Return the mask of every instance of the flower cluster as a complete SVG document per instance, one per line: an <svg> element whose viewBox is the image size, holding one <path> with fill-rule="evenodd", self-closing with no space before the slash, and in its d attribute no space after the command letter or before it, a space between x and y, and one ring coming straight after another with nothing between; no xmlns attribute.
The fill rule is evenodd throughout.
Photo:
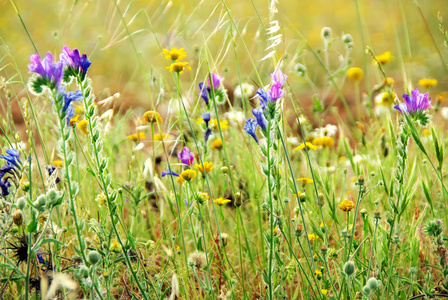
<svg viewBox="0 0 448 300"><path fill-rule="evenodd" d="M5 196L9 195L9 187L11 187L11 184L9 180L15 176L15 172L19 171L20 165L21 163L18 150L13 149L9 149L5 151L6 155L0 155L0 158L6 160L6 164L0 168L0 183L1 195L5 197Z"/></svg>
<svg viewBox="0 0 448 300"><path fill-rule="evenodd" d="M179 62L178 60L187 56L186 51L185 53L184 48L176 49L178 48L172 48L171 50L165 49L163 49L163 55L164 53L166 59L172 61L171 65L167 67L166 67L169 71L170 72L175 72L179 74L183 73L184 69L191 70L191 68L188 63L189 62Z"/></svg>
<svg viewBox="0 0 448 300"><path fill-rule="evenodd" d="M432 107L429 98L428 93L423 94L417 89L412 90L411 95L403 94L403 99L404 97L405 102L394 106L400 113L408 115L413 121L419 122L422 126L426 126L429 122L430 117L427 112L428 108Z"/></svg>
<svg viewBox="0 0 448 300"><path fill-rule="evenodd" d="M199 86L200 91L198 94L204 101L207 107L209 107L210 103L210 99L214 96L218 103L223 103L225 100L224 96L224 92L221 87L222 78L217 74L213 73L211 73L209 77L207 79L205 85L204 82L200 82L198 86Z"/></svg>

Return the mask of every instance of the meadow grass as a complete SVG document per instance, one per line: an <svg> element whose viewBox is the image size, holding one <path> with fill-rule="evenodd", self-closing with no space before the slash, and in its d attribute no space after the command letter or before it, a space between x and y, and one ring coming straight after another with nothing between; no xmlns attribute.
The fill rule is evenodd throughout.
<svg viewBox="0 0 448 300"><path fill-rule="evenodd" d="M448 46L441 1L354 1L346 3L318 1L302 3L303 19L298 19L294 1L131 1L43 3L33 9L18 0L0 2L5 8L0 19L1 168L0 173L0 294L3 299L396 299L448 298L448 273L446 243L447 205L444 131L448 110L444 105ZM35 18L44 12L58 23L49 41L49 24ZM317 16L330 16L327 25L314 21Z"/></svg>

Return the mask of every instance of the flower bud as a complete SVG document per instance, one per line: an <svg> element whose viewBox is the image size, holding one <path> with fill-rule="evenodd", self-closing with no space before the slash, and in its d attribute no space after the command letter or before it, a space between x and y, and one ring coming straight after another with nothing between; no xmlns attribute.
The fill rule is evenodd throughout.
<svg viewBox="0 0 448 300"><path fill-rule="evenodd" d="M323 27L321 31L321 37L324 39L330 39L331 37L331 35L332 31L330 27Z"/></svg>
<svg viewBox="0 0 448 300"><path fill-rule="evenodd" d="M79 275L83 278L88 278L89 276L89 269L84 265L80 267L79 271Z"/></svg>
<svg viewBox="0 0 448 300"><path fill-rule="evenodd" d="M119 253L120 253L122 248L120 244L116 241L118 240L114 240L111 245L109 250L112 252Z"/></svg>
<svg viewBox="0 0 448 300"><path fill-rule="evenodd" d="M225 247L228 243L229 236L227 236L229 235L225 233L221 233L220 236L222 245Z"/></svg>
<svg viewBox="0 0 448 300"><path fill-rule="evenodd" d="M26 204L26 199L25 201L24 197L22 197L18 199L17 203L17 207L21 210L23 210L25 208Z"/></svg>
<svg viewBox="0 0 448 300"><path fill-rule="evenodd" d="M364 207L364 209L361 209L360 213L362 217L365 217L367 215L367 211Z"/></svg>
<svg viewBox="0 0 448 300"><path fill-rule="evenodd" d="M299 237L302 235L302 228L303 228L301 224L298 224L296 228L296 236Z"/></svg>
<svg viewBox="0 0 448 300"><path fill-rule="evenodd" d="M355 271L355 265L353 261L349 261L344 264L344 272L347 276L351 276Z"/></svg>
<svg viewBox="0 0 448 300"><path fill-rule="evenodd" d="M13 222L15 225L20 226L23 224L23 214L20 210L16 210L12 216Z"/></svg>
<svg viewBox="0 0 448 300"><path fill-rule="evenodd" d="M381 212L378 210L377 209L374 213L374 218L377 219L381 219Z"/></svg>
<svg viewBox="0 0 448 300"><path fill-rule="evenodd" d="M346 34L342 36L342 39L343 43L347 44L352 43L353 43L353 39L351 35L350 34Z"/></svg>
<svg viewBox="0 0 448 300"><path fill-rule="evenodd" d="M224 173L228 173L228 167L225 166L221 168L221 171Z"/></svg>
<svg viewBox="0 0 448 300"><path fill-rule="evenodd" d="M375 291L378 287L378 282L376 278L375 277L371 277L367 282L367 285L372 289L370 290Z"/></svg>
<svg viewBox="0 0 448 300"><path fill-rule="evenodd" d="M296 72L297 72L299 76L304 77L305 77L307 70L307 68L303 65L299 63L297 63L294 68Z"/></svg>
<svg viewBox="0 0 448 300"><path fill-rule="evenodd" d="M369 296L371 292L371 288L370 287L366 285L366 286L363 287L362 291L365 296Z"/></svg>
<svg viewBox="0 0 448 300"><path fill-rule="evenodd" d="M96 251L90 251L87 256L87 260L93 265L97 264L100 260L100 254Z"/></svg>

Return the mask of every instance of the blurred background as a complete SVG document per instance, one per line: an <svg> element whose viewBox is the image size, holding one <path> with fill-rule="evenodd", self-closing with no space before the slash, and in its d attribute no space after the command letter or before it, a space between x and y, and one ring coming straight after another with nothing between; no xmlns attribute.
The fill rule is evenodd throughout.
<svg viewBox="0 0 448 300"><path fill-rule="evenodd" d="M274 14L268 0L228 0L224 1L208 0L173 0L126 1L110 0L84 1L0 0L1 57L2 77L19 73L27 79L29 56L37 51L42 57L48 50L57 56L65 45L87 54L93 63L90 72L96 92L101 99L117 92L121 93L120 105L145 110L150 109L154 100L164 101L161 92L172 89L173 82L165 68L168 64L161 53L162 48L185 48L192 71L182 75L183 87L188 95L196 101L197 83L204 79L209 69L223 75L229 90L241 81L261 85L253 66L258 70L265 85L269 82L268 77L275 65L271 59L260 61L268 52L266 39L270 37L266 32L270 21L278 20L283 40L277 47L278 57L284 58L284 68L290 74L297 62L306 65L310 77L320 89L324 83L321 79L325 73L306 45L304 39L320 56L323 45L320 34L323 26L331 27L333 41L329 53L331 70L336 70L345 51L341 38L344 33L350 33L355 41L351 55L351 66L374 69L376 73L361 85L361 92L381 80L370 55L365 54L366 45L377 55L387 51L391 52L394 59L383 68L387 76L395 78L400 93L407 86L415 86L421 77L435 78L439 81L434 91L443 92L446 84L448 52L444 45L444 38L439 29L438 13L448 22L447 0L423 0L419 1L401 0L300 0L277 1L278 13ZM296 91L297 96L307 97L312 91L303 79L291 74L288 82ZM28 35L18 16L18 11L28 31ZM352 89L349 85L343 93L350 93ZM17 84L18 90L23 89L23 85Z"/></svg>

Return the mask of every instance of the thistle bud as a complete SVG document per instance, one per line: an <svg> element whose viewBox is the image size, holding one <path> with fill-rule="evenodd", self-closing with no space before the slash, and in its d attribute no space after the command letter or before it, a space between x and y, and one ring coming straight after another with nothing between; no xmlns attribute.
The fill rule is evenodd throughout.
<svg viewBox="0 0 448 300"><path fill-rule="evenodd" d="M79 275L83 278L88 278L89 276L89 269L84 265L80 267L79 271Z"/></svg>
<svg viewBox="0 0 448 300"><path fill-rule="evenodd" d="M363 185L365 180L364 175L359 175L358 178L358 184L362 186Z"/></svg>
<svg viewBox="0 0 448 300"><path fill-rule="evenodd" d="M355 265L353 261L349 261L344 264L344 272L347 276L351 276L355 271Z"/></svg>
<svg viewBox="0 0 448 300"><path fill-rule="evenodd" d="M26 199L25 201L24 197L22 197L18 199L17 203L17 207L21 210L23 210L25 208L26 204Z"/></svg>
<svg viewBox="0 0 448 300"><path fill-rule="evenodd" d="M376 278L375 277L371 277L367 282L367 284L371 289L371 290L375 291L378 287L378 282Z"/></svg>
<svg viewBox="0 0 448 300"><path fill-rule="evenodd" d="M381 212L378 210L377 209L374 213L374 218L378 220L379 219L381 219Z"/></svg>
<svg viewBox="0 0 448 300"><path fill-rule="evenodd" d="M296 228L296 236L299 237L302 235L302 228L303 228L301 224L298 224Z"/></svg>
<svg viewBox="0 0 448 300"><path fill-rule="evenodd" d="M350 34L346 34L342 36L342 39L343 43L347 44L352 43L353 43L353 39L351 35Z"/></svg>
<svg viewBox="0 0 448 300"><path fill-rule="evenodd" d="M90 251L87 256L87 260L93 265L97 264L100 260L100 254L96 251Z"/></svg>
<svg viewBox="0 0 448 300"><path fill-rule="evenodd" d="M20 210L16 210L12 216L13 222L15 225L20 226L23 224L23 215L21 211Z"/></svg>
<svg viewBox="0 0 448 300"><path fill-rule="evenodd" d="M222 245L225 247L228 243L229 236L227 236L229 235L225 233L221 233L220 236Z"/></svg>

